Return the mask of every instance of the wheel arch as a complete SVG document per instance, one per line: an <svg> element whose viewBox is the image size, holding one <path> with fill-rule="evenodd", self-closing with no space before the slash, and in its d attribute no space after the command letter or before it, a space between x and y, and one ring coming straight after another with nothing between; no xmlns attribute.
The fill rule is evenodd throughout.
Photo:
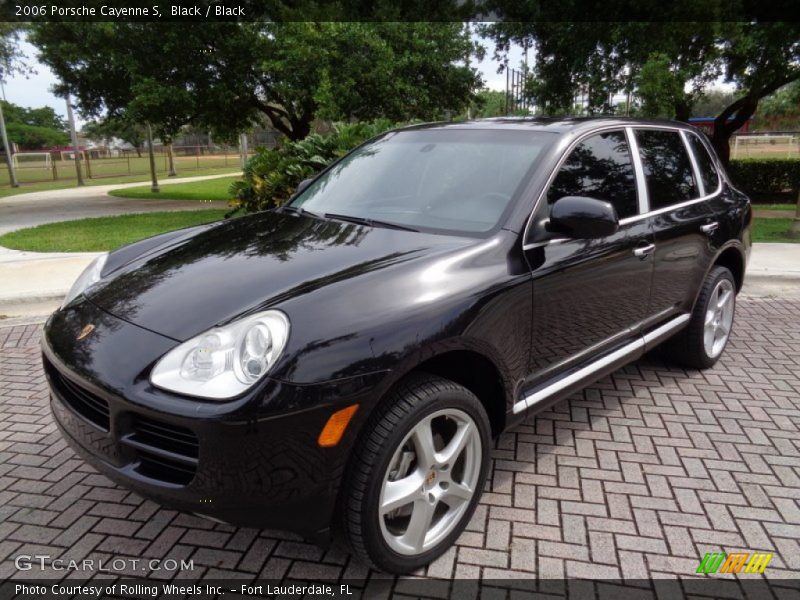
<svg viewBox="0 0 800 600"><path fill-rule="evenodd" d="M505 429L506 409L506 387L500 371L492 361L484 355L473 350L451 350L436 355L416 365L410 372L424 372L448 379L468 389L480 400L488 415L493 436L497 436Z"/></svg>
<svg viewBox="0 0 800 600"><path fill-rule="evenodd" d="M507 409L511 401L511 392L513 388L512 377L503 367L502 362L493 356L490 349L485 348L485 344L471 343L466 340L460 339L435 344L408 357L393 370L392 375L386 386L380 393L381 401L402 380L413 373L423 372L451 380L468 389L480 400L488 415L493 437L497 436L505 430Z"/></svg>
<svg viewBox="0 0 800 600"><path fill-rule="evenodd" d="M733 273L737 293L741 290L744 280L746 261L743 249L734 243L730 243L718 252L714 260L709 268L709 272L714 266L722 266L728 268Z"/></svg>

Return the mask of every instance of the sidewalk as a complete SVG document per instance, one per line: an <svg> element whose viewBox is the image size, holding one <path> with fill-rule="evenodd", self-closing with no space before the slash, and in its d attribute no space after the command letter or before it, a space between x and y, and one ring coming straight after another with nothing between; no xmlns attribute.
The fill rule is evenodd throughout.
<svg viewBox="0 0 800 600"><path fill-rule="evenodd" d="M0 247L0 308L7 304L58 300L62 299L81 272L98 253L47 253L23 252Z"/></svg>
<svg viewBox="0 0 800 600"><path fill-rule="evenodd" d="M23 252L0 247L0 315L37 314L32 311L58 306L76 278L98 253L45 253ZM758 243L753 246L746 277L747 284L763 288L772 284L778 296L785 286L800 286L800 244Z"/></svg>
<svg viewBox="0 0 800 600"><path fill-rule="evenodd" d="M767 210L754 208L753 212L756 219L761 219L765 218L769 219L788 218L793 219L796 215L796 209L786 210Z"/></svg>
<svg viewBox="0 0 800 600"><path fill-rule="evenodd" d="M754 243L746 273L746 280L757 278L766 279L797 280L800 284L800 243Z"/></svg>

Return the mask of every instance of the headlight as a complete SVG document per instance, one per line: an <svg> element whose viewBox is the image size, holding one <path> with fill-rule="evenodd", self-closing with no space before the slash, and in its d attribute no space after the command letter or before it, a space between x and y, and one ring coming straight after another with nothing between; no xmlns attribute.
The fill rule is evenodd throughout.
<svg viewBox="0 0 800 600"><path fill-rule="evenodd" d="M241 394L266 374L279 357L288 339L289 329L289 319L279 310L267 310L247 317L223 327L212 329L180 345L161 358L152 371L150 379L154 386L187 395L212 399L226 399Z"/></svg>
<svg viewBox="0 0 800 600"><path fill-rule="evenodd" d="M95 258L85 269L79 276L73 284L66 296L62 304L62 308L86 290L92 285L99 281L101 277L101 273L108 257L108 252Z"/></svg>

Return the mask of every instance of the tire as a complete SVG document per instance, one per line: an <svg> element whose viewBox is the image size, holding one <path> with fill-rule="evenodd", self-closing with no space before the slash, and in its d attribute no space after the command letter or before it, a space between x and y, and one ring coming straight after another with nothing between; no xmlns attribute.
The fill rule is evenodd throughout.
<svg viewBox="0 0 800 600"><path fill-rule="evenodd" d="M728 342L734 319L736 296L736 282L730 270L724 267L716 266L707 275L695 304L688 326L677 335L662 346L662 354L671 361L691 368L704 369L712 367L720 358ZM712 303L721 304L722 293L727 294L724 308L712 311ZM715 331L713 344L709 347L706 335L711 330ZM716 321L724 327L718 330L713 326ZM723 331L727 325L727 331Z"/></svg>
<svg viewBox="0 0 800 600"><path fill-rule="evenodd" d="M350 550L373 568L396 574L409 572L428 564L442 554L452 545L468 523L479 500L489 470L491 437L489 421L484 407L473 393L450 380L426 374L414 374L400 382L370 417L357 444L346 473L341 495L341 527ZM430 431L433 449L419 440L426 437L425 431ZM449 453L457 448L456 438L462 441L461 451ZM397 502L389 503L393 494Z"/></svg>

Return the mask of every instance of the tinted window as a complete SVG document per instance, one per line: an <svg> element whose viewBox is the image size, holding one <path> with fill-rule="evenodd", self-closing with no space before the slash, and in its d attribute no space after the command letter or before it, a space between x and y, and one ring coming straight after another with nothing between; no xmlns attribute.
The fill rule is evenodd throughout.
<svg viewBox="0 0 800 600"><path fill-rule="evenodd" d="M719 179L716 167L707 149L698 136L689 133L688 137L689 143L695 157L704 187L705 194L713 194L718 187L719 183Z"/></svg>
<svg viewBox="0 0 800 600"><path fill-rule="evenodd" d="M637 130L636 135L640 150L650 203L650 210L655 210L699 197L699 193L690 160L680 135L677 131Z"/></svg>
<svg viewBox="0 0 800 600"><path fill-rule="evenodd" d="M552 203L564 196L586 196L608 201L614 205L620 219L638 214L635 175L625 134L621 130L591 136L577 146L562 165L548 192L548 202Z"/></svg>
<svg viewBox="0 0 800 600"><path fill-rule="evenodd" d="M322 175L293 201L292 205L319 214L330 213L390 222L421 229L430 228L443 232L486 232L496 226L510 203L515 192L538 159L542 150L557 138L553 133L524 131L447 129L423 129L394 132L358 148Z"/></svg>

